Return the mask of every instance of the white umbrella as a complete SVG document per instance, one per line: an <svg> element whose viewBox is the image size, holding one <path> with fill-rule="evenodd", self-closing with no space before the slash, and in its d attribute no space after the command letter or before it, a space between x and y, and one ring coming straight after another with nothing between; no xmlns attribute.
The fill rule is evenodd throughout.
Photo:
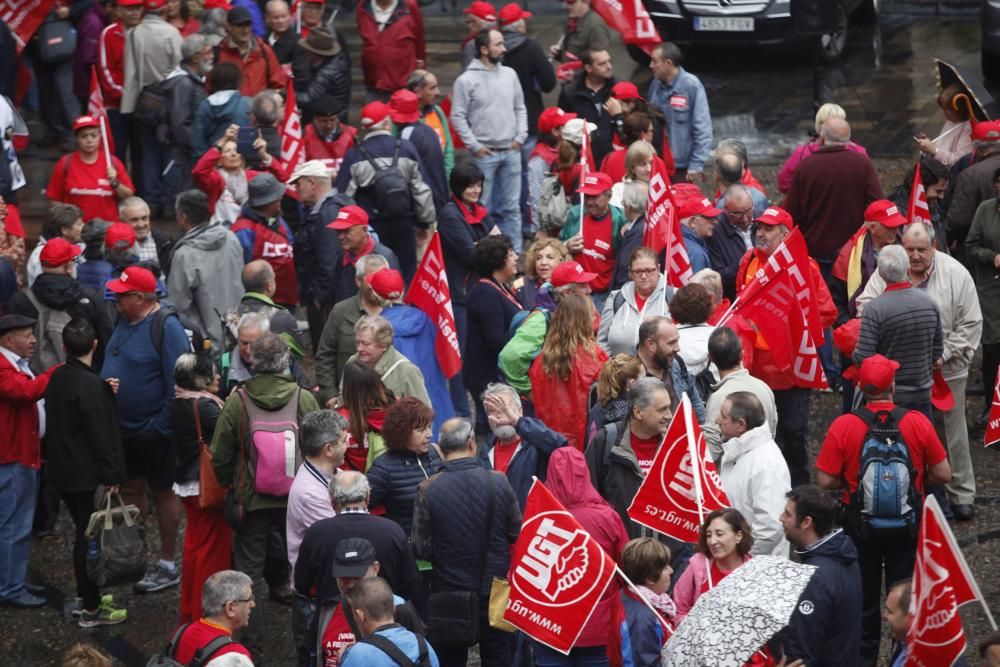
<svg viewBox="0 0 1000 667"><path fill-rule="evenodd" d="M788 623L803 591L817 567L799 564L779 556L757 556L738 568L700 598L662 650L662 667L742 667L750 657Z"/></svg>

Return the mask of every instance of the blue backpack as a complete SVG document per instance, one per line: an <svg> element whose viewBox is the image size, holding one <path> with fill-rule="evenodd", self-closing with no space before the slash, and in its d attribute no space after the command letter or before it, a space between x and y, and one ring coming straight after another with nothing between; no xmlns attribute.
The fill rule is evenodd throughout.
<svg viewBox="0 0 1000 667"><path fill-rule="evenodd" d="M865 422L868 428L861 450L858 486L852 504L860 519L859 526L862 530L879 532L906 529L915 530L921 511L921 497L915 486L916 476L909 449L900 432L899 423L909 410L900 407L875 412L865 406L853 413Z"/></svg>

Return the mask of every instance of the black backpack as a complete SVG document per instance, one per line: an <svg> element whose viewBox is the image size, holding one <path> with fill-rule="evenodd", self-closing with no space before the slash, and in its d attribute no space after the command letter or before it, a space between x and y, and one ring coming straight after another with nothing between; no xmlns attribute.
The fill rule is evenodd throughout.
<svg viewBox="0 0 1000 667"><path fill-rule="evenodd" d="M191 623L186 623L177 630L162 653L153 656L146 664L146 667L202 667L210 661L219 650L236 641L229 635L222 635L215 638L203 647L197 649L190 662L185 665L175 658L177 647L184 632L190 627Z"/></svg>
<svg viewBox="0 0 1000 667"><path fill-rule="evenodd" d="M875 412L866 406L854 412L868 427L861 449L857 490L851 500L851 506L857 526L862 535L880 532L908 529L915 534L922 506L921 497L915 486L916 475L909 449L900 432L899 423L909 410L901 407Z"/></svg>
<svg viewBox="0 0 1000 667"><path fill-rule="evenodd" d="M395 141L395 148L392 161L388 166L380 167L362 143L358 144L358 149L374 170L374 177L369 187L373 194L376 216L385 219L398 218L410 215L412 208L412 200L408 181L398 166L402 139L397 137Z"/></svg>
<svg viewBox="0 0 1000 667"><path fill-rule="evenodd" d="M167 318L172 316L177 318L183 327L188 339L190 351L195 352L206 350L210 347L210 340L206 332L197 324L181 316L173 304L164 299L160 301L160 307L154 315L150 328L150 336L154 347L159 354L162 350L164 326Z"/></svg>
<svg viewBox="0 0 1000 667"><path fill-rule="evenodd" d="M414 633L417 641L419 654L416 663L408 658L397 645L388 638L375 633L366 637L359 639L359 643L364 643L374 646L385 653L401 667L430 667L431 663L429 659L428 649L426 641L422 635Z"/></svg>

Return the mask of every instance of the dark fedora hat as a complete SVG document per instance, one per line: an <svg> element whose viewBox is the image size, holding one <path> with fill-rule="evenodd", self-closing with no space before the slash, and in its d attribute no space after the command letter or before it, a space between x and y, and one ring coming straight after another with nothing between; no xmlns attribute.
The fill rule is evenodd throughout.
<svg viewBox="0 0 1000 667"><path fill-rule="evenodd" d="M306 37L299 40L299 45L306 50L321 56L333 56L340 53L341 49L335 33L323 27L311 28Z"/></svg>

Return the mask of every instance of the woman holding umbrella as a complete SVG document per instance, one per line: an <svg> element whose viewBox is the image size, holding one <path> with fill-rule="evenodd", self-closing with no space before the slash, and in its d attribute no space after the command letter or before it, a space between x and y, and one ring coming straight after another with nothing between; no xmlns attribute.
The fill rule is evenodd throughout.
<svg viewBox="0 0 1000 667"><path fill-rule="evenodd" d="M917 134L914 138L922 153L934 158L949 168L962 157L972 152L974 147L971 135L971 118L969 109L962 99L963 96L968 99L959 83L952 83L939 92L937 103L945 118L945 122L936 138L931 139L924 133Z"/></svg>

